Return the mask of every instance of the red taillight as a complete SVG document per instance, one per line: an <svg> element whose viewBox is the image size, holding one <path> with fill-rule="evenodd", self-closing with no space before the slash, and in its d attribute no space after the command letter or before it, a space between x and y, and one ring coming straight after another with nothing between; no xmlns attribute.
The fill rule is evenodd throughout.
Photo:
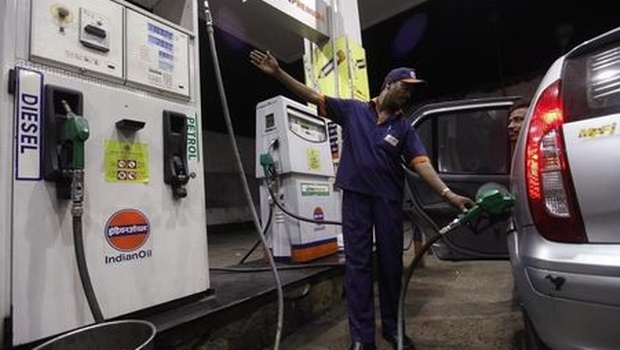
<svg viewBox="0 0 620 350"><path fill-rule="evenodd" d="M526 182L528 199L534 222L542 236L550 240L564 242L586 242L583 223L576 202L568 164L566 156L562 128L564 121L563 105L560 93L560 81L558 80L545 89L536 102L528 129L525 159Z"/></svg>

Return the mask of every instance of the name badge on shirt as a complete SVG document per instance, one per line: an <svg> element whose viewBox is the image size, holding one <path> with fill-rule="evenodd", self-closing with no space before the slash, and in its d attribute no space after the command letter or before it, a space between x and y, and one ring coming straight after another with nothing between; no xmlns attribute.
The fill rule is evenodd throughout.
<svg viewBox="0 0 620 350"><path fill-rule="evenodd" d="M390 134L389 134L385 136L384 141L388 142L391 145L395 147L399 142L399 140Z"/></svg>

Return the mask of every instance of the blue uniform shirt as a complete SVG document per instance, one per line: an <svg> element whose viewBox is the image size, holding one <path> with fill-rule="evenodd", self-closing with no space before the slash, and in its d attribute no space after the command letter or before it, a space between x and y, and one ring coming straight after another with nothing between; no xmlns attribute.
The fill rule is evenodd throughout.
<svg viewBox="0 0 620 350"><path fill-rule="evenodd" d="M319 113L343 127L343 150L336 180L336 184L343 189L392 200L401 201L403 196L404 174L402 163L403 158L411 165L416 163L429 161L425 149L413 127L400 115L396 114L392 115L383 124L377 124L378 116L375 101L365 102L355 100L324 97L319 106Z"/></svg>

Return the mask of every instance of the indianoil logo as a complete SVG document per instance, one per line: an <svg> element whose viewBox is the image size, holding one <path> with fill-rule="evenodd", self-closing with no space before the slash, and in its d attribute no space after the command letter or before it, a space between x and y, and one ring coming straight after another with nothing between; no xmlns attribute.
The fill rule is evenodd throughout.
<svg viewBox="0 0 620 350"><path fill-rule="evenodd" d="M321 221L325 220L324 219L324 213L321 207L316 207L313 212L313 216L314 220Z"/></svg>
<svg viewBox="0 0 620 350"><path fill-rule="evenodd" d="M116 250L124 252L130 252L138 249L143 246L150 236L150 225L148 220L144 214L137 210L133 209L123 209L113 214L108 220L105 227L105 234L107 242Z"/></svg>
<svg viewBox="0 0 620 350"><path fill-rule="evenodd" d="M143 259L152 257L152 249L143 249L139 250L146 242L150 235L150 225L146 216L140 211L133 209L123 209L113 214L108 220L105 227L105 234L108 244L115 249L120 252L114 255L105 255L105 264L124 263L130 261Z"/></svg>
<svg viewBox="0 0 620 350"><path fill-rule="evenodd" d="M325 225L320 223L320 221L324 221L325 217L323 209L320 207L316 207L313 211L313 217L315 221L318 221L314 227L314 231L320 231L325 229Z"/></svg>

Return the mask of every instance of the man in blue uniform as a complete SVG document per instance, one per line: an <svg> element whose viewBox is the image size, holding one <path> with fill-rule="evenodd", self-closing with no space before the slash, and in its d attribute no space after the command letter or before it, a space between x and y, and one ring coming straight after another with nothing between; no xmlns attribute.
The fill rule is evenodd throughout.
<svg viewBox="0 0 620 350"><path fill-rule="evenodd" d="M462 210L473 203L470 199L453 193L438 176L427 157L425 149L413 127L402 116L402 110L411 97L413 84L421 83L411 68L398 68L391 71L385 78L380 95L369 102L347 99L331 98L318 93L297 80L280 68L276 59L268 52L253 50L250 54L250 60L257 68L281 82L284 86L304 100L319 106L319 114L341 125L343 129L343 150L336 180L336 184L343 190L342 216L345 258L345 290L347 301L352 350L375 349L375 325L372 258L373 252L373 226L375 231L375 243L378 265L378 280L382 330L382 335L396 350L397 346L397 320L398 302L402 279L403 259L403 217L402 206L404 179L404 171L401 166L403 159L444 199ZM411 338L404 336L404 350L415 349Z"/></svg>

